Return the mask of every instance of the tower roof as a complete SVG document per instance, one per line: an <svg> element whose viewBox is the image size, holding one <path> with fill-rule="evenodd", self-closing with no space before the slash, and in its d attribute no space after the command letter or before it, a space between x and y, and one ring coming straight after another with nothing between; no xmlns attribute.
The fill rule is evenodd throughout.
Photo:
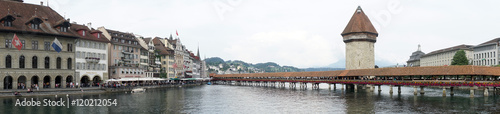
<svg viewBox="0 0 500 114"><path fill-rule="evenodd" d="M378 36L378 33L368 18L363 11L359 5L352 17L344 30L341 34L342 36L353 33L369 33L374 34Z"/></svg>

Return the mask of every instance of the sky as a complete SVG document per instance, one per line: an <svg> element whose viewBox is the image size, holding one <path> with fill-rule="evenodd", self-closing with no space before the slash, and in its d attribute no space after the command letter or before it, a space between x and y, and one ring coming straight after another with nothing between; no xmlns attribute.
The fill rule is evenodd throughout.
<svg viewBox="0 0 500 114"><path fill-rule="evenodd" d="M91 23L93 28L104 26L109 29L132 33L147 37L167 37L171 35L178 37L174 34L178 31L180 40L187 48L195 53L199 46L201 58L220 57L225 60L240 60L251 63L275 62L280 65L293 66L301 68L316 67L334 67L341 68L345 67L345 45L340 34L344 29L357 7L360 6L367 15L379 33L375 47L375 64L379 66L399 65L405 64L412 52L416 51L419 44L424 53L463 44L477 45L500 36L500 14L498 14L500 1L489 0L477 1L455 0L376 0L351 0L347 1L331 0L194 0L150 0L146 1L126 0L41 0L60 14L80 24ZM40 0L24 0L28 3L40 4Z"/></svg>

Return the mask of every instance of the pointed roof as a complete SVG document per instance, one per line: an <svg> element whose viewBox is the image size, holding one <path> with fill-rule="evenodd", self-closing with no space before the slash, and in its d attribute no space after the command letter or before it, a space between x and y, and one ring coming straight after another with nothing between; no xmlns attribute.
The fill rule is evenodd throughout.
<svg viewBox="0 0 500 114"><path fill-rule="evenodd" d="M378 36L378 33L372 24L369 19L365 14L363 10L362 10L360 6L358 6L352 17L344 30L341 34L342 36L353 33L369 33L374 34Z"/></svg>

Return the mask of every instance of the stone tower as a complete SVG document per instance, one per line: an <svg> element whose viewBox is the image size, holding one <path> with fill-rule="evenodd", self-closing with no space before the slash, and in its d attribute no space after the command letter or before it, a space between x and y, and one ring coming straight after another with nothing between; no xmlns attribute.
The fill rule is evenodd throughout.
<svg viewBox="0 0 500 114"><path fill-rule="evenodd" d="M352 17L344 30L341 34L343 36L343 40L346 46L346 70L353 69L369 69L374 68L375 64L374 63L374 44L378 35L376 30L359 5Z"/></svg>

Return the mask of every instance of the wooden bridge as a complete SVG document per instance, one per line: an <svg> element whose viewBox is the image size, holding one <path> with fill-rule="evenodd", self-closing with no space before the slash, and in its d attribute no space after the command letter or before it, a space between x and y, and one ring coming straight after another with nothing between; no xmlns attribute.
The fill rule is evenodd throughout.
<svg viewBox="0 0 500 114"><path fill-rule="evenodd" d="M342 84L341 90L346 84L346 88L352 88L356 93L358 86L370 87L370 91L374 91L374 86L378 86L378 91L381 91L380 85L387 85L391 86L389 91L392 95L392 87L397 85L399 94L401 91L401 86L414 86L414 94L417 94L417 86L421 89L420 93L424 95L424 87L429 86L437 86L443 88L443 96L446 96L446 88L450 88L450 94L453 95L453 87L465 86L470 88L471 96L472 98L474 95L474 90L480 88L484 90L484 95L487 96L489 95L488 89L492 89L496 92L496 87L500 86L500 67L475 66L470 65L466 66L443 66L421 67L380 68L374 69L365 69L347 70L329 71L307 72L285 72L267 73L235 74L211 75L213 79L216 83L223 84L248 85L261 86L274 86L277 82L279 87L284 87L286 81L290 88L296 88L296 84L299 83L301 89L307 89L307 83L312 83L313 89L319 89L319 83L328 83L330 89L332 84L336 90L335 84Z"/></svg>

